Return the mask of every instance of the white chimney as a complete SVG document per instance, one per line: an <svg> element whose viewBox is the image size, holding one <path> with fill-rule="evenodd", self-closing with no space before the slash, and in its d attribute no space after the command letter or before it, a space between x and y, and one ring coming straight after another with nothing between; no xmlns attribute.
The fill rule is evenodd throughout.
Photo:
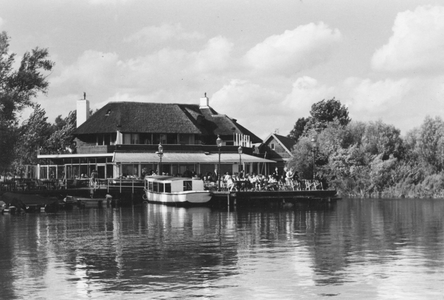
<svg viewBox="0 0 444 300"><path fill-rule="evenodd" d="M206 95L206 93L205 93L203 98L200 98L200 107L199 107L200 109L205 108L209 108L209 99Z"/></svg>
<svg viewBox="0 0 444 300"><path fill-rule="evenodd" d="M78 127L86 121L89 117L89 113L90 109L89 104L89 100L86 99L86 93L84 93L84 98L77 101L77 115L76 126Z"/></svg>

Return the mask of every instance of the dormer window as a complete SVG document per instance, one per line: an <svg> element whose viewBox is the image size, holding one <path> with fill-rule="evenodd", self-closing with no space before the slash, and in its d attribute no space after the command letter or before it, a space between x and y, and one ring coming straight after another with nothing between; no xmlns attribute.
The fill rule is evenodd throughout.
<svg viewBox="0 0 444 300"><path fill-rule="evenodd" d="M274 143L270 143L272 144L270 145L272 150L275 150L275 144Z"/></svg>

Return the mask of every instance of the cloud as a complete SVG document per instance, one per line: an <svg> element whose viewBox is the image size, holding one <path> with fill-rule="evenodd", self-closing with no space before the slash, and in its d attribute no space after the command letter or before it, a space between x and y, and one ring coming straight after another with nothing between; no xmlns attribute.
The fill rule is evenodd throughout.
<svg viewBox="0 0 444 300"><path fill-rule="evenodd" d="M374 53L371 63L374 70L391 72L404 71L429 71L444 70L444 7L421 6L412 11L399 12L396 18L392 29L393 33L388 42Z"/></svg>
<svg viewBox="0 0 444 300"><path fill-rule="evenodd" d="M121 59L118 54L89 50L85 51L74 63L66 66L61 62L57 62L57 66L61 69L60 73L50 78L51 90L51 97L60 97L68 93L81 95L84 90L97 100L104 101L124 99L131 100L142 98L146 101L165 102L185 102L198 101L198 96L207 91L215 90L221 87L224 81L222 74L229 65L232 43L222 37L215 37L210 40L197 51L188 51L180 49L165 48L146 55L128 59Z"/></svg>
<svg viewBox="0 0 444 300"><path fill-rule="evenodd" d="M119 74L121 74L119 68L122 64L116 53L107 53L91 50L87 50L81 55L75 63L64 68L59 76L50 79L52 87L72 87L69 92L73 92L88 88L95 89L102 87L112 86L115 82L115 77Z"/></svg>
<svg viewBox="0 0 444 300"><path fill-rule="evenodd" d="M306 76L304 76L299 78L293 83L291 92L285 97L283 104L287 109L293 111L294 116L303 117L308 117L311 109L311 105L320 101L324 99L330 99L334 97L335 88L331 87L328 87L324 85L320 85L316 79Z"/></svg>
<svg viewBox="0 0 444 300"><path fill-rule="evenodd" d="M174 24L164 23L159 26L153 26L145 27L123 40L126 42L137 42L146 45L156 44L161 42L165 42L173 40L183 41L188 40L199 40L204 38L204 35L200 33L195 31L191 32L186 32L180 23Z"/></svg>
<svg viewBox="0 0 444 300"><path fill-rule="evenodd" d="M93 5L125 5L125 4L133 2L133 0L88 0L89 3Z"/></svg>
<svg viewBox="0 0 444 300"><path fill-rule="evenodd" d="M196 61L197 71L202 72L214 71L218 70L222 70L226 68L230 59L230 55L233 47L233 44L226 39L220 36L213 38L209 40L204 49L196 54Z"/></svg>
<svg viewBox="0 0 444 300"><path fill-rule="evenodd" d="M349 109L358 114L364 113L362 117L374 116L377 114L388 110L397 109L402 105L403 100L410 92L411 81L407 79L394 80L389 79L373 82L369 79L351 78L345 79L345 87L348 92L348 101L345 101L349 108Z"/></svg>
<svg viewBox="0 0 444 300"><path fill-rule="evenodd" d="M272 132L277 128L282 127L283 115L287 115L288 109L281 104L284 95L280 92L246 80L234 79L212 95L210 99L210 106L219 112L228 115L229 117L237 119L239 123L252 130L256 135L264 137Z"/></svg>
<svg viewBox="0 0 444 300"><path fill-rule="evenodd" d="M4 21L0 16L0 29L4 23Z"/></svg>
<svg viewBox="0 0 444 300"><path fill-rule="evenodd" d="M284 75L291 75L319 64L327 60L331 53L333 46L341 40L341 32L337 29L331 29L322 22L317 24L311 23L307 25L300 26L293 30L286 30L283 34L270 36L266 39L249 50L244 57L246 64L260 71Z"/></svg>

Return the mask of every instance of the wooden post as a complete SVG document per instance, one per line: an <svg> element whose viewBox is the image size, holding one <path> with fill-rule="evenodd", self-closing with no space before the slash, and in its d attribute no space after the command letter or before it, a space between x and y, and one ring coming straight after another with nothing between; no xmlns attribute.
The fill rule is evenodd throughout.
<svg viewBox="0 0 444 300"><path fill-rule="evenodd" d="M230 204L230 194L228 191L227 196L227 206L229 210Z"/></svg>

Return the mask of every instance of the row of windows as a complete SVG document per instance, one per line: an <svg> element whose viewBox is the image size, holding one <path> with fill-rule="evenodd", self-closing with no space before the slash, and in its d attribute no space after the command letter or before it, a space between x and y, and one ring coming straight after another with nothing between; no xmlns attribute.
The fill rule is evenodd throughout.
<svg viewBox="0 0 444 300"><path fill-rule="evenodd" d="M152 192L163 192L170 193L171 191L171 183L153 182L149 181L151 182L148 182L148 190ZM190 181L184 181L183 184L183 191L188 191L192 190L192 182Z"/></svg>
<svg viewBox="0 0 444 300"><path fill-rule="evenodd" d="M181 144L195 144L200 142L199 138L193 134L175 134L139 133L123 133L122 136L123 138L122 143L125 144ZM116 139L115 135L107 134L109 135L97 135L97 145L110 145L114 144Z"/></svg>

